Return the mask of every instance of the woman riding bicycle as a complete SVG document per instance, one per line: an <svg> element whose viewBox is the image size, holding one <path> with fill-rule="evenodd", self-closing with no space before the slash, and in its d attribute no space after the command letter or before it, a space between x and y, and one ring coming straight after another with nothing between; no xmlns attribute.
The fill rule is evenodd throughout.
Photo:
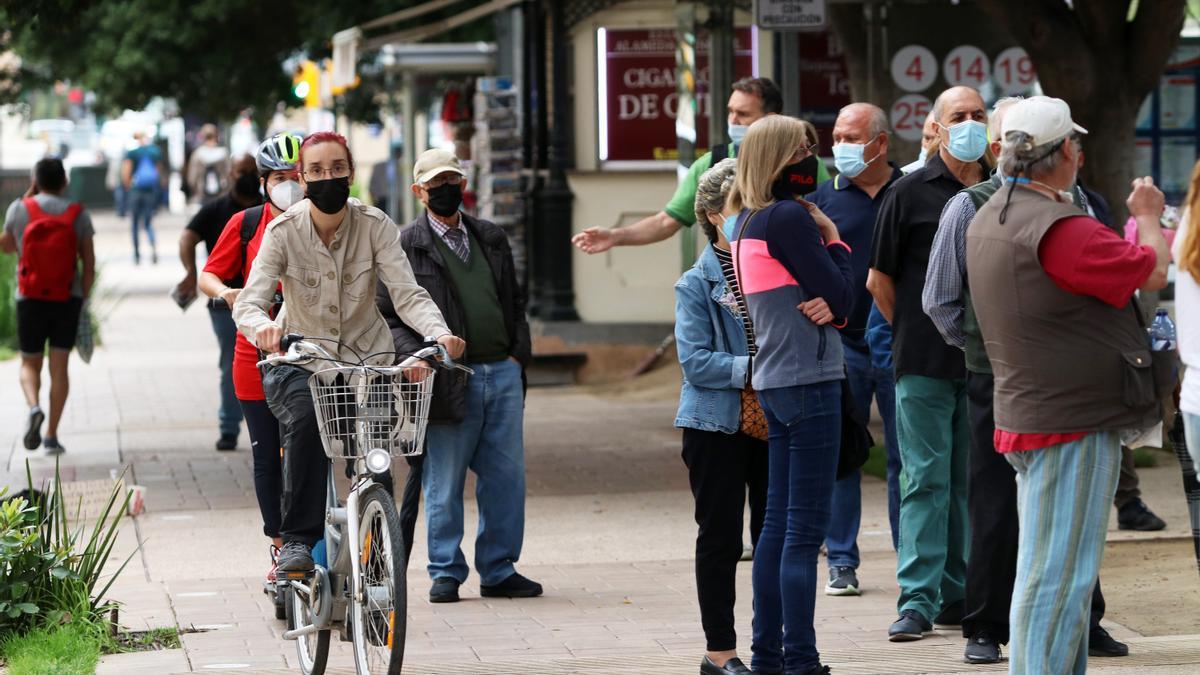
<svg viewBox="0 0 1200 675"><path fill-rule="evenodd" d="M284 131L270 137L259 146L255 159L263 190L267 197L265 204L235 214L226 224L199 277L199 288L209 297L222 299L230 308L234 305L251 270L268 223L304 196L298 182L297 162L302 137ZM258 358L256 349L243 335L238 334L234 352L233 375L235 392L242 409L252 445L254 486L263 521L264 534L272 539L273 547L267 583L275 582L275 558L283 544L280 536L282 479L280 425L266 404L260 372L255 365ZM243 220L258 215L253 236L243 243Z"/></svg>
<svg viewBox="0 0 1200 675"><path fill-rule="evenodd" d="M466 343L450 333L438 308L416 281L400 245L399 228L381 210L358 203L347 204L355 164L344 137L333 132L318 132L305 138L299 152L300 183L307 199L268 224L252 271L234 307L234 318L241 332L264 352L277 353L285 331L330 338L327 349L336 359L356 363L365 357L370 364L390 365L395 359L391 334L376 306L374 294L377 279L385 285L402 320L445 347L451 358L459 358ZM269 407L284 426L285 462L281 534L284 544L277 563L280 571L306 571L314 568L310 549L323 535L328 460L323 452L307 378L322 366L319 362L304 366L278 365L266 368L262 380ZM268 314L279 282L289 302L285 316L274 322Z"/></svg>

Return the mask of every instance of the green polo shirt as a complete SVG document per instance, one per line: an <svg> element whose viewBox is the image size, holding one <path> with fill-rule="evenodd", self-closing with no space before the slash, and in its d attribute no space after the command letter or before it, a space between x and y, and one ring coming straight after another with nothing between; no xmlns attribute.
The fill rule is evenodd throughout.
<svg viewBox="0 0 1200 675"><path fill-rule="evenodd" d="M712 152L706 152L692 164L683 180L679 184L672 198L663 210L674 219L686 226L692 226L695 221L695 200L699 178L712 166ZM830 175L823 161L818 163L817 178L817 184L829 180ZM729 142L728 147L728 157L736 157L737 146Z"/></svg>

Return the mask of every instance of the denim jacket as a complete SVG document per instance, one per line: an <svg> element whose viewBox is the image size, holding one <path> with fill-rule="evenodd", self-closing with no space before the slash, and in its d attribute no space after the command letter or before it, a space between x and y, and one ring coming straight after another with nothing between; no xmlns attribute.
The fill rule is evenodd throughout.
<svg viewBox="0 0 1200 675"><path fill-rule="evenodd" d="M674 426L733 434L740 428L741 399L740 391L746 385L749 363L745 333L735 302L722 273L720 264L710 246L706 248L693 268L684 273L675 286L676 302L676 318L675 333L677 350L683 373L680 402Z"/></svg>

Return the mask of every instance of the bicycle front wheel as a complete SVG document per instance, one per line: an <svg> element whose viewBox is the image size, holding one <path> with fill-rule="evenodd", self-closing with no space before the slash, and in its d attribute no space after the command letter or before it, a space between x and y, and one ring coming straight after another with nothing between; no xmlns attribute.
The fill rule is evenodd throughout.
<svg viewBox="0 0 1200 675"><path fill-rule="evenodd" d="M353 638L357 672L375 675L398 675L402 668L405 643L407 597L404 547L399 520L393 499L383 487L373 486L363 497L358 536L359 553L355 573L359 585L353 600Z"/></svg>

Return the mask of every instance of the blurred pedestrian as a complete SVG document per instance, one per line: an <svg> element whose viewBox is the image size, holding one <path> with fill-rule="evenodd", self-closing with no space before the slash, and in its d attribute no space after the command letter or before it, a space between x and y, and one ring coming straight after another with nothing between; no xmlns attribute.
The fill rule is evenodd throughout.
<svg viewBox="0 0 1200 675"><path fill-rule="evenodd" d="M766 514L753 561L754 610L752 664L755 672L828 673L820 663L813 624L818 552L828 530L832 492L838 464L841 433L841 399L845 365L835 325L843 325L854 304L854 279L849 250L831 220L810 203L796 200L797 189L814 187L811 146L803 123L790 117L770 116L751 125L739 154L737 178L729 199L730 210L738 210L731 247L740 290L744 293L758 346L751 379L769 425L769 472Z"/></svg>
<svg viewBox="0 0 1200 675"><path fill-rule="evenodd" d="M971 537L966 572L963 635L967 640L963 660L969 663L995 663L1001 660L1000 646L1009 643L1009 620L1013 585L1015 580L1019 537L1016 471L995 448L993 401L994 380L967 287L966 232L977 211L1004 183L1003 175L997 169L988 180L962 190L944 207L932 246L922 299L923 309L936 326L947 344L965 350L970 441L968 492L968 513ZM1113 639L1100 624L1107 608L1098 582L1093 595L1090 615L1089 650L1092 656L1127 656L1128 646ZM1005 112L1022 99L1015 97L997 100L989 120L989 148L995 156L1001 154L1001 130ZM1076 205L1103 222L1107 209L1098 196L1090 194L1077 184L1071 192Z"/></svg>
<svg viewBox="0 0 1200 675"><path fill-rule="evenodd" d="M230 188L231 168L230 151L219 143L219 132L214 124L206 124L201 127L199 134L201 142L192 152L188 160L186 172L190 195L193 202L203 205L218 199L227 193Z"/></svg>
<svg viewBox="0 0 1200 675"><path fill-rule="evenodd" d="M257 150L255 158L246 157L236 165L230 207L250 202L249 207L231 214L222 225L199 279L200 290L218 303L210 302L215 331L235 302L252 270L268 224L304 196L299 184L297 167L301 137L284 131L264 140ZM261 373L257 367L258 350L239 332L234 342L230 374L236 400L244 416L251 443L255 492L263 521L263 533L272 540L271 559L266 582L275 583L277 551L282 547L281 530L282 525L281 506L283 487L281 427L266 401ZM266 203L249 199L251 191L256 198L260 190L267 195ZM200 210L217 209L224 200L216 200ZM278 318L279 310L278 303L269 311L272 318ZM254 177L253 192L248 177ZM202 237L211 232L206 225ZM194 245L188 249L194 254Z"/></svg>
<svg viewBox="0 0 1200 675"><path fill-rule="evenodd" d="M145 132L137 132L134 136L139 145L125 155L122 170L122 181L127 193L127 205L132 217L133 262L140 265L140 230L144 229L151 249L151 257L153 264L158 262L152 218L162 200L168 176L161 152Z"/></svg>
<svg viewBox="0 0 1200 675"><path fill-rule="evenodd" d="M637 246L655 243L669 238L682 227L695 223L694 204L698 180L703 173L722 159L738 156L740 146L750 125L758 120L782 113L783 101L779 87L770 78L744 78L733 83L727 106L727 131L730 143L720 145L713 138L713 148L695 160L677 187L674 195L662 211L625 227L615 228L590 227L572 237L572 243L585 253L594 254L606 251L615 246ZM817 162L816 182L828 181L829 175L823 163ZM817 142L815 133L806 145L814 146Z"/></svg>
<svg viewBox="0 0 1200 675"><path fill-rule="evenodd" d="M767 441L748 434L743 413L743 392L756 396L748 386L754 347L753 330L737 282L729 243L723 229L726 218L737 216L725 206L735 178L736 159L726 158L701 175L697 185L696 218L709 242L695 265L676 282L676 345L683 376L676 426L682 429L682 454L695 502L695 519L698 526L695 553L695 576L706 650L700 669L702 675L746 674L751 672L737 656L734 612L737 563L743 553L743 517L747 491L749 495L751 543L757 545L765 513L768 473Z"/></svg>
<svg viewBox="0 0 1200 675"><path fill-rule="evenodd" d="M1176 421L1172 436L1182 466L1197 560L1200 565L1200 485L1197 481L1196 471L1200 466L1200 281L1200 227L1192 222L1200 212L1200 161L1193 168L1184 214L1180 221L1173 248L1173 256L1178 268L1175 284L1175 315L1179 352L1185 368L1178 407L1182 417L1183 437L1179 434L1180 419ZM1180 454L1181 445L1187 451Z"/></svg>
<svg viewBox="0 0 1200 675"><path fill-rule="evenodd" d="M901 168L901 172L906 175L923 166L930 155L936 154L939 143L939 136L937 120L932 109L925 119L922 127L921 146L917 159Z"/></svg>
<svg viewBox="0 0 1200 675"><path fill-rule="evenodd" d="M875 221L886 190L903 174L888 158L890 147L886 112L870 103L853 103L840 110L833 129L833 156L840 175L818 187L810 200L835 223L842 238L852 249L851 262L855 275L855 303L848 324L839 331L856 408L864 420L869 419L872 400L878 405L884 425L888 491L889 520L894 544L898 533L900 460L895 433L894 378L891 369L876 368L867 339L867 327L873 301L866 287ZM828 556L829 580L824 589L827 595L859 595L861 586L856 574L860 561L857 539L861 518L861 470L856 470L835 482L830 527L825 543Z"/></svg>
<svg viewBox="0 0 1200 675"><path fill-rule="evenodd" d="M967 233L967 269L973 304L994 375L995 446L1017 471L1020 538L1010 620L1010 673L1085 673L1088 655L1088 613L1102 555L1112 499L1116 489L1123 437L1136 437L1162 420L1149 349L1133 295L1139 289L1154 291L1165 286L1168 257L1159 222L1165 201L1149 178L1135 180L1127 205L1139 224L1139 245L1133 245L1074 204L1071 190L1076 181L1083 128L1073 123L1067 103L1040 95L1013 105L1004 115L1001 173L1007 183L980 208Z"/></svg>
<svg viewBox="0 0 1200 675"><path fill-rule="evenodd" d="M185 269L185 276L176 287L176 297L187 298L196 296L197 278L195 247L199 242L204 241L207 254L211 257L221 234L234 215L261 203L260 181L255 160L250 156L245 156L232 166L232 171L226 181L231 187L227 193L204 204L181 233L179 244L179 257ZM215 449L225 451L236 449L242 416L233 380L233 363L237 332L229 305L222 303L218 307L209 302L208 309L212 326L220 348L219 358L221 403L218 413L219 433Z"/></svg>
<svg viewBox="0 0 1200 675"><path fill-rule="evenodd" d="M18 343L21 354L20 382L29 410L23 445L28 450L36 450L40 445L53 455L65 451L58 439L59 425L69 392L69 354L75 345L83 303L89 296L95 275L94 230L90 216L81 206L66 199L67 175L61 159L45 158L35 164L31 186L24 196L8 206L0 242L0 251L17 254L16 318ZM49 347L49 418L40 406L41 371L48 343ZM40 427L45 420L48 424L43 438Z"/></svg>

